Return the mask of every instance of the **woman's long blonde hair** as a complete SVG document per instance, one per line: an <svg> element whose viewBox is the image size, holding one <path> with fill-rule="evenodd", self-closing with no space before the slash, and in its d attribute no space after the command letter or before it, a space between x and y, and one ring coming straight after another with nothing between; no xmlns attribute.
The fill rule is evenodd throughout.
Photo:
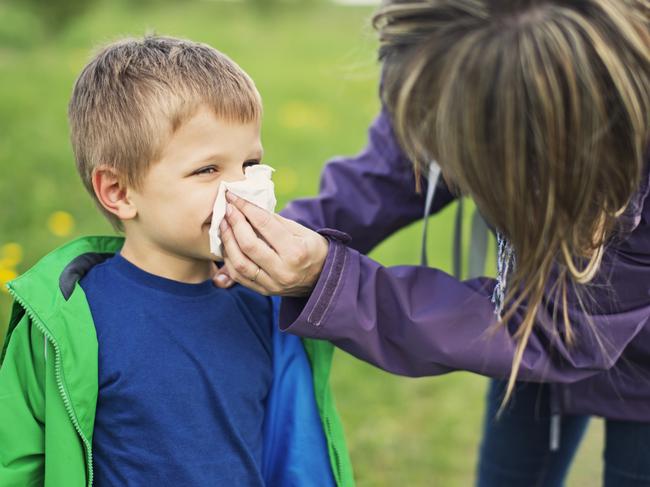
<svg viewBox="0 0 650 487"><path fill-rule="evenodd" d="M641 183L644 152L650 138L650 0L454 0L396 1L385 4L373 18L381 40L380 57L384 63L383 98L391 113L399 140L414 162L418 174L429 160L437 159L448 182L473 198L484 217L513 245L517 265L509 279L503 326L521 309L524 318L514 334L516 345L505 403L511 395L524 352L539 309L549 292L559 298L563 324L555 330L570 346L574 340L567 304L567 289L591 282L600 265L604 246L615 231L617 218Z"/></svg>

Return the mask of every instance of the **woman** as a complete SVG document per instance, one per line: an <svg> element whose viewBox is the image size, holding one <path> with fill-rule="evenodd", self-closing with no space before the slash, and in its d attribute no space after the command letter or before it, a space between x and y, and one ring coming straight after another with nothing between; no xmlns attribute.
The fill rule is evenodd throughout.
<svg viewBox="0 0 650 487"><path fill-rule="evenodd" d="M224 226L225 286L233 280L263 293L283 295L281 326L291 333L328 340L356 356L389 371L410 376L435 375L462 368L492 377L479 471L479 485L561 485L590 414L606 417L605 485L650 485L650 199L647 149L650 138L650 6L647 0L431 0L389 3L376 14L384 70L382 96L386 108L370 129L369 146L358 158L335 160L325 168L319 197L291 203L280 218L232 197L228 221ZM415 188L428 183L420 176L431 159L440 163L445 183L435 191L434 213L454 198L451 192L470 195L499 238L499 275L496 282L485 278L461 282L438 270L422 267L383 267L363 254L395 231L419 218L424 201ZM499 421L491 421L500 409L503 413Z"/></svg>

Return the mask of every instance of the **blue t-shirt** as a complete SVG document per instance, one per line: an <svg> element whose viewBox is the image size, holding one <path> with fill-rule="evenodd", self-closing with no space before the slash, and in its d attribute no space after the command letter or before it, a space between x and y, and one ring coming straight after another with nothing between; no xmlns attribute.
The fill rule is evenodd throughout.
<svg viewBox="0 0 650 487"><path fill-rule="evenodd" d="M119 254L90 269L80 284L86 294L97 332L98 344L99 391L93 438L94 477L96 486L263 486L261 471L265 402L272 383L272 304L270 299L238 286L228 290L217 289L210 281L198 284L187 284L149 274L129 262Z"/></svg>

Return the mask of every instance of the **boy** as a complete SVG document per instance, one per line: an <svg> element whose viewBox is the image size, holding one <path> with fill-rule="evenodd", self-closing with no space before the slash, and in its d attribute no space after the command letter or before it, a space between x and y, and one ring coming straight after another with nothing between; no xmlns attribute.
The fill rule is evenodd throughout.
<svg viewBox="0 0 650 487"><path fill-rule="evenodd" d="M191 486L327 485L352 483L341 431L326 383L331 351L325 344L307 343L312 369L299 342L277 335L275 302L241 287L226 292L211 285L213 266L208 237L212 208L220 182L242 179L245 167L259 163L263 154L260 139L261 101L253 82L233 61L208 46L173 38L147 37L141 40L128 39L108 46L85 67L75 85L69 107L72 143L80 176L101 210L126 238L94 237L77 240L52 253L9 286L15 302L0 368L0 486L162 485Z"/></svg>

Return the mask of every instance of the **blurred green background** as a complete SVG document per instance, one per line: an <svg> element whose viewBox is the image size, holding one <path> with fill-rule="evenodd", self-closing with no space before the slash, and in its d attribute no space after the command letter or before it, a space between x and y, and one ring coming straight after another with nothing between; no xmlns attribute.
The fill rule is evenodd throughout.
<svg viewBox="0 0 650 487"><path fill-rule="evenodd" d="M95 208L76 175L68 136L66 108L74 79L97 46L125 35L140 35L151 32L184 37L208 43L230 55L255 79L265 103L264 130L265 162L274 166L279 208L292 199L317 193L319 174L326 160L337 154L355 154L365 145L366 129L378 110L377 92L378 66L375 60L376 39L369 22L374 6L345 5L316 0L291 3L270 0L230 1L195 1L145 0L133 1L69 0L53 1L0 1L0 280L2 284L25 270L48 251L79 235L111 233L111 228ZM486 379L464 373L418 380L394 377L337 352L332 380L344 423L359 486L467 486L473 483ZM593 424L570 475L569 485L598 485L601 467L602 423ZM371 254L385 265L418 264L420 223L393 236ZM451 264L451 240L454 208L449 208L430 222L430 263L449 272ZM0 294L0 337L4 334L11 303L4 289Z"/></svg>

